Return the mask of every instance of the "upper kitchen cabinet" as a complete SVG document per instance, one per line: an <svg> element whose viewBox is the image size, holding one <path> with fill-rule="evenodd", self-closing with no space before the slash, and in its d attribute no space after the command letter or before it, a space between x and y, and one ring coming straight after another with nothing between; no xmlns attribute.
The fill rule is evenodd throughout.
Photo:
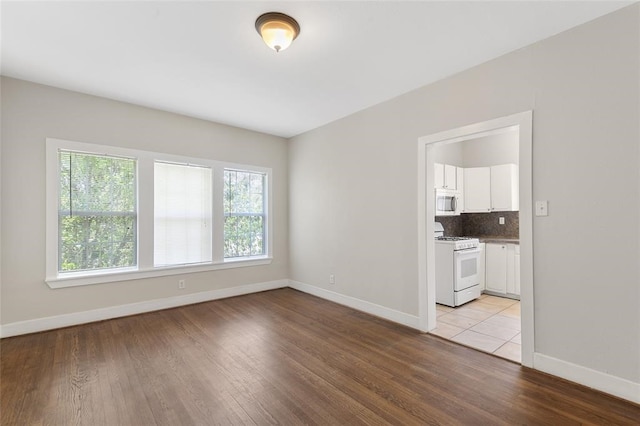
<svg viewBox="0 0 640 426"><path fill-rule="evenodd" d="M464 184L464 168L460 167L456 167L457 175L457 190L460 195L458 199L458 208L460 212L464 212L465 210Z"/></svg>
<svg viewBox="0 0 640 426"><path fill-rule="evenodd" d="M506 164L488 167L464 168L464 213L494 212L505 211L519 211L519 193L518 166L514 164Z"/></svg>
<svg viewBox="0 0 640 426"><path fill-rule="evenodd" d="M504 164L490 167L491 199L491 211L519 211L519 175L518 166L514 164Z"/></svg>
<svg viewBox="0 0 640 426"><path fill-rule="evenodd" d="M434 187L435 189L439 189L444 188L445 183L444 182L444 164L438 163L434 163Z"/></svg>
<svg viewBox="0 0 640 426"><path fill-rule="evenodd" d="M441 189L456 190L458 189L457 180L457 167L452 165L438 163L434 163L434 183L435 189Z"/></svg>
<svg viewBox="0 0 640 426"><path fill-rule="evenodd" d="M491 169L488 167L477 167L475 168L464 168L464 213L491 212Z"/></svg>

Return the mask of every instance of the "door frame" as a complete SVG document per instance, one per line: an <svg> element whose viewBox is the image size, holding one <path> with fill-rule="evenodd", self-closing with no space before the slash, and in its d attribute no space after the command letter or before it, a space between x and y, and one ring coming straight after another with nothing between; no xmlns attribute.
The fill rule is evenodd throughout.
<svg viewBox="0 0 640 426"><path fill-rule="evenodd" d="M433 148L437 145L464 141L502 132L508 127L516 127L519 132L519 233L521 256L521 306L522 366L533 367L534 341L534 300L532 223L533 219L532 176L532 122L533 112L529 110L511 115L468 125L424 136L418 139L418 234L419 326L420 330L427 332L436 328L435 289L434 220L426 220L435 216L435 201L433 196L434 178L432 171L434 166Z"/></svg>

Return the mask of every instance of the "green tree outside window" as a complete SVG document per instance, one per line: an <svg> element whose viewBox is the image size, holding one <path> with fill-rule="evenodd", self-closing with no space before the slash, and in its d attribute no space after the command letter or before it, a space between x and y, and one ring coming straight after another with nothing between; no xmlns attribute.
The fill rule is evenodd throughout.
<svg viewBox="0 0 640 426"><path fill-rule="evenodd" d="M58 155L59 163L59 176L58 243L59 247L58 268L59 272L68 272L137 266L136 160L132 159L88 154L61 150Z"/></svg>
<svg viewBox="0 0 640 426"><path fill-rule="evenodd" d="M224 258L256 256L265 254L265 186L266 174L260 173L225 169L224 174L224 212L225 216L224 229Z"/></svg>

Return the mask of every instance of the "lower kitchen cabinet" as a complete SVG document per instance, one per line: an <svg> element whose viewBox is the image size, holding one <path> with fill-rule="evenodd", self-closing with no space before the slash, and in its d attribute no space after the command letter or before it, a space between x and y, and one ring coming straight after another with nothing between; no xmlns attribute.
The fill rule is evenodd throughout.
<svg viewBox="0 0 640 426"><path fill-rule="evenodd" d="M506 293L511 294L519 294L516 292L515 265L515 244L506 244L507 255L506 259L507 265Z"/></svg>
<svg viewBox="0 0 640 426"><path fill-rule="evenodd" d="M486 290L502 294L506 294L507 284L507 255L506 244L499 244L487 243L485 253L485 275L486 273L485 286Z"/></svg>
<svg viewBox="0 0 640 426"><path fill-rule="evenodd" d="M520 247L519 245L515 245L515 266L514 264L515 270L515 294L520 295Z"/></svg>
<svg viewBox="0 0 640 426"><path fill-rule="evenodd" d="M478 247L480 250L479 272L480 284L480 291L484 291L486 286L486 271L485 273L486 265L486 243L479 243Z"/></svg>
<svg viewBox="0 0 640 426"><path fill-rule="evenodd" d="M487 243L485 250L485 289L496 294L507 294L520 295L519 264L519 246L515 244L503 244Z"/></svg>

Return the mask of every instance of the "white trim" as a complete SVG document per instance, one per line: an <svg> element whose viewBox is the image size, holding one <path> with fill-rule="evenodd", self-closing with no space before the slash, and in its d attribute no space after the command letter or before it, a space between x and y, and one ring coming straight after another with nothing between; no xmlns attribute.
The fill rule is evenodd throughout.
<svg viewBox="0 0 640 426"><path fill-rule="evenodd" d="M533 359L535 348L534 342L535 330L534 301L533 240L533 149L533 111L527 111L518 115L519 123L519 205L520 273L521 288L520 292L521 308L522 365L527 366L533 365Z"/></svg>
<svg viewBox="0 0 640 426"><path fill-rule="evenodd" d="M506 129L519 128L519 157L520 221L521 272L521 312L522 334L522 365L529 367L533 366L534 340L534 315L532 205L532 111L527 111L469 125L425 136L418 139L418 243L418 286L420 329L424 331L432 330L436 326L435 303L435 283L434 264L433 221L426 219L434 216L434 198L426 195L433 193L427 188L433 188L433 176L426 172L433 170L433 144L458 142L504 131Z"/></svg>
<svg viewBox="0 0 640 426"><path fill-rule="evenodd" d="M272 263L272 258L268 257L255 257L253 258L236 258L228 259L221 263L212 263L192 265L183 265L159 267L143 270L133 270L129 268L119 271L112 271L102 274L94 272L90 274L84 275L80 273L48 278L45 280L49 287L54 289L114 282L175 275L226 269L266 265Z"/></svg>
<svg viewBox="0 0 640 426"><path fill-rule="evenodd" d="M356 298L331 291L305 283L289 280L289 287L354 309L400 324L415 329L420 330L419 323L419 317L402 312L369 302Z"/></svg>
<svg viewBox="0 0 640 426"><path fill-rule="evenodd" d="M187 305L259 292L287 287L288 279L250 284L171 297L141 302L55 316L11 323L0 326L0 338L32 333L59 328L99 321Z"/></svg>
<svg viewBox="0 0 640 426"><path fill-rule="evenodd" d="M543 372L598 390L635 403L640 404L640 384L585 367L555 358L539 353L534 353L534 368Z"/></svg>

